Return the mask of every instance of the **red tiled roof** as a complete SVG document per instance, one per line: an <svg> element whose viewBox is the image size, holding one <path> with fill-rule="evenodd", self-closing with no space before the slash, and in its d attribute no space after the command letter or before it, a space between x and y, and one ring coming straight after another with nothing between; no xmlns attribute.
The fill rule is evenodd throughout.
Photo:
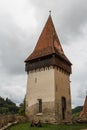
<svg viewBox="0 0 87 130"><path fill-rule="evenodd" d="M87 119L87 96L86 96L84 104L83 109L80 115L80 117L86 117Z"/></svg>
<svg viewBox="0 0 87 130"><path fill-rule="evenodd" d="M70 62L64 54L63 50L57 35L54 25L52 21L51 15L50 14L43 30L41 34L34 50L32 53L25 61L26 62L30 61L34 59L49 55L55 53L65 60L69 63L71 64Z"/></svg>

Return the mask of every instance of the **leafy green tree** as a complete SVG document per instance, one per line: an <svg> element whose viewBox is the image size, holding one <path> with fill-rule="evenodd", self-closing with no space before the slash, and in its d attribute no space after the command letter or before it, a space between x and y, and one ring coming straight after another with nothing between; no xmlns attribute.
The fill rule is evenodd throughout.
<svg viewBox="0 0 87 130"><path fill-rule="evenodd" d="M12 105L16 106L17 105L10 100L11 99L6 98L6 102L8 105Z"/></svg>
<svg viewBox="0 0 87 130"><path fill-rule="evenodd" d="M23 103L20 104L19 111L20 116L21 115L25 115L25 99L24 97Z"/></svg>
<svg viewBox="0 0 87 130"><path fill-rule="evenodd" d="M72 110L72 114L78 113L82 111L83 106L78 106L73 109Z"/></svg>
<svg viewBox="0 0 87 130"><path fill-rule="evenodd" d="M14 114L18 113L19 109L19 107L17 107L15 103L10 100L11 99L6 98L6 101L4 98L0 97L0 114Z"/></svg>

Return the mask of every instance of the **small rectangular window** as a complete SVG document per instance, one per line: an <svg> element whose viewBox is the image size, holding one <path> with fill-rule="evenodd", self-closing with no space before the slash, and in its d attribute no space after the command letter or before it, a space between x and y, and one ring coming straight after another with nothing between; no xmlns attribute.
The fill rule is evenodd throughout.
<svg viewBox="0 0 87 130"><path fill-rule="evenodd" d="M35 83L37 83L37 78L35 78Z"/></svg>
<svg viewBox="0 0 87 130"><path fill-rule="evenodd" d="M42 99L38 99L38 112L41 113L42 113Z"/></svg>

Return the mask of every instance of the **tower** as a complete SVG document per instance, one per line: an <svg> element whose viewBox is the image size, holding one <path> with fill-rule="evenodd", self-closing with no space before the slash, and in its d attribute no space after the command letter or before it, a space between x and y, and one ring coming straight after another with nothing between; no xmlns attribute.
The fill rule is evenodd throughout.
<svg viewBox="0 0 87 130"><path fill-rule="evenodd" d="M82 119L87 118L87 94L84 102L83 108L80 114L80 118L84 118Z"/></svg>
<svg viewBox="0 0 87 130"><path fill-rule="evenodd" d="M50 14L41 34L34 50L30 56L25 60L25 69L27 73L28 78L27 81L26 102L26 114L29 118L30 120L36 117L36 118L40 118L43 122L54 122L61 123L64 121L71 121L71 103L70 84L71 64L71 63L65 55L57 35L51 16Z"/></svg>

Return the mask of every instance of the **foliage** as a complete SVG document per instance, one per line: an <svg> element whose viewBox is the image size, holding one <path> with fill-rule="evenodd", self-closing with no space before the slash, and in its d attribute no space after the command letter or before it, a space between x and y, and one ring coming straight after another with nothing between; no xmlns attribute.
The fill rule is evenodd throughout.
<svg viewBox="0 0 87 130"><path fill-rule="evenodd" d="M82 110L83 106L78 106L73 109L72 110L72 120L77 120L79 117Z"/></svg>
<svg viewBox="0 0 87 130"><path fill-rule="evenodd" d="M23 103L20 104L19 111L20 116L21 115L25 115L25 97Z"/></svg>
<svg viewBox="0 0 87 130"><path fill-rule="evenodd" d="M4 99L5 98L0 97L0 114L5 114L3 115L10 114L14 114L18 113L19 109L14 102L13 102L9 99L8 98Z"/></svg>
<svg viewBox="0 0 87 130"><path fill-rule="evenodd" d="M23 103L21 103L19 107L17 106L16 105L16 104L9 99L8 98L4 99L5 98L0 97L0 115L4 114L2 115L11 114L18 114L19 113L21 115L25 115L25 97Z"/></svg>
<svg viewBox="0 0 87 130"><path fill-rule="evenodd" d="M82 125L82 124L66 125L56 125L46 124L42 124L42 127L37 128L39 127L30 127L30 124L28 123L24 123L16 125L15 125L7 129L10 130L39 130L37 129L42 130L78 130L87 128L87 124Z"/></svg>
<svg viewBox="0 0 87 130"><path fill-rule="evenodd" d="M80 113L82 110L83 106L78 106L73 109L72 110L72 114Z"/></svg>
<svg viewBox="0 0 87 130"><path fill-rule="evenodd" d="M19 113L21 115L25 115L25 97L23 103L21 103L19 107L15 106L17 105L9 99L8 98L4 99L5 98L0 97L0 114L5 114L3 115L10 114L15 114ZM76 108L72 109L73 118L74 116L78 116L81 111L83 107L81 106L77 106Z"/></svg>

